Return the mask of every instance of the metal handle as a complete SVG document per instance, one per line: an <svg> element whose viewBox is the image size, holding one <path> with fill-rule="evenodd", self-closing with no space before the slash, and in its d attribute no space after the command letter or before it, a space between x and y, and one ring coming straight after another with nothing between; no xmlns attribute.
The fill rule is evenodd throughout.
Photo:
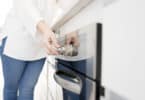
<svg viewBox="0 0 145 100"><path fill-rule="evenodd" d="M82 87L82 82L81 78L77 75L75 73L62 70L57 71L54 75L54 78L57 83L65 89L66 89L74 93L79 94L81 93Z"/></svg>

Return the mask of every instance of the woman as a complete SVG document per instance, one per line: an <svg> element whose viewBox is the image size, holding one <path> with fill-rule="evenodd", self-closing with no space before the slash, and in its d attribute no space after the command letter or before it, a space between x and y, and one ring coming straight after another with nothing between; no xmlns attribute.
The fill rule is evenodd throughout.
<svg viewBox="0 0 145 100"><path fill-rule="evenodd" d="M35 87L40 74L47 55L57 55L58 53L56 50L59 46L56 39L54 34L50 26L52 22L55 15L55 12L57 9L56 5L55 7L56 1L54 0L14 0L13 7L7 17L3 29L3 33L7 34L7 39L6 37L3 41L2 48L3 48L2 53L3 51L2 58L3 71L4 79L4 87L3 92L4 96L3 100L33 100L33 96Z"/></svg>

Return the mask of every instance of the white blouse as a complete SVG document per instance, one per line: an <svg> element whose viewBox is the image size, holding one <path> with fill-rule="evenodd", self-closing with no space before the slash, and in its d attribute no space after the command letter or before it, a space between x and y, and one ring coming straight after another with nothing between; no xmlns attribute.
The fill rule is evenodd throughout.
<svg viewBox="0 0 145 100"><path fill-rule="evenodd" d="M47 56L44 47L42 47L40 40L41 37L38 35L41 35L37 32L36 27L37 23L41 20L45 20L50 27L51 27L55 17L58 13L59 12L59 8L56 4L56 0L14 0L13 7L7 17L5 23L3 27L2 33L7 34L7 39L4 50L4 54L9 56L10 57L21 60L35 60L43 58Z"/></svg>

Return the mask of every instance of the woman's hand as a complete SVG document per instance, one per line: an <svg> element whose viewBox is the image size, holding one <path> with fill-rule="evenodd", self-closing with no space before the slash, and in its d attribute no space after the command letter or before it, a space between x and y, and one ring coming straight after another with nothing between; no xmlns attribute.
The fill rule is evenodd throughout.
<svg viewBox="0 0 145 100"><path fill-rule="evenodd" d="M45 32L42 36L43 41L42 39L42 41L44 46L45 46L46 49L48 54L54 55L58 55L57 49L59 46L57 42L56 38L53 32L51 31L46 33Z"/></svg>
<svg viewBox="0 0 145 100"><path fill-rule="evenodd" d="M80 43L78 33L76 32L70 32L72 33L68 33L66 36L66 43L67 45L72 44L74 46L79 47Z"/></svg>
<svg viewBox="0 0 145 100"><path fill-rule="evenodd" d="M41 33L42 33L42 42L47 51L48 54L53 55L58 55L57 48L60 47L57 42L57 40L54 33L53 32L44 21L40 21L37 26L37 30Z"/></svg>

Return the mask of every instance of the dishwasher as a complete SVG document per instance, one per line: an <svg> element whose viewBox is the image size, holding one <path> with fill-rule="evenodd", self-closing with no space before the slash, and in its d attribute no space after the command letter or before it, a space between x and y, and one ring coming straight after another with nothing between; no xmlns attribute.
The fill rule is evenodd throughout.
<svg viewBox="0 0 145 100"><path fill-rule="evenodd" d="M63 89L63 100L101 100L101 96L105 95L104 93L104 89L101 85L101 74L102 65L101 67L102 53L102 23L93 23L79 29L78 33L81 41L81 38L83 41L83 43L81 42L80 45L83 49L83 51L77 53L73 53L77 55L78 55L83 52L83 56L85 56L85 58L80 58L81 64L74 64L74 62L80 63L78 62L80 61L66 61L70 63L69 64L67 63L63 60L63 56L60 57L61 59L58 58L56 61L56 71L54 75L54 78L57 84L58 83ZM71 58L77 59L75 57L75 56ZM69 60L69 55L68 58Z"/></svg>

